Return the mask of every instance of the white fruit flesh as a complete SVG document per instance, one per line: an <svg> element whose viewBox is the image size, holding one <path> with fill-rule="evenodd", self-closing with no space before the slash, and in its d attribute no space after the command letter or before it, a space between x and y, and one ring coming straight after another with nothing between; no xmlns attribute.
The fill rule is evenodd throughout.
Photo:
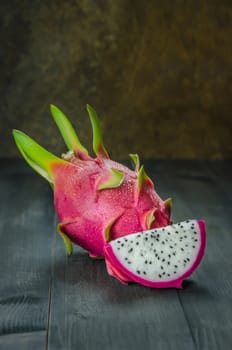
<svg viewBox="0 0 232 350"><path fill-rule="evenodd" d="M198 220L188 220L180 223L168 226L162 228L154 229L130 235L111 241L106 249L111 250L115 258L125 269L128 273L151 282L167 282L179 279L187 273L191 273L195 263L196 267L203 254L205 245L205 231L202 235Z"/></svg>

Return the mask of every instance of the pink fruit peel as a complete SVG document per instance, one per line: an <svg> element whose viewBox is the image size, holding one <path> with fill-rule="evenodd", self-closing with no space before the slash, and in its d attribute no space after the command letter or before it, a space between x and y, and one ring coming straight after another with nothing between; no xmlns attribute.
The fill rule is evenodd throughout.
<svg viewBox="0 0 232 350"><path fill-rule="evenodd" d="M72 243L78 244L89 252L90 256L99 257L105 254L104 247L105 243L122 236L151 228L160 227L170 224L171 206L170 200L163 201L156 192L152 181L145 172L144 167L140 166L138 154L131 154L130 156L135 166L134 171L121 164L111 160L104 146L100 126L96 112L88 104L87 109L93 129L93 148L97 158L90 157L87 150L82 146L71 124L65 115L56 107L52 105L51 112L69 150L61 159L48 152L28 136L20 131L14 130L13 134L17 145L21 153L30 166L50 182L54 190L54 203L59 221L58 231L63 239L68 253L72 253Z"/></svg>

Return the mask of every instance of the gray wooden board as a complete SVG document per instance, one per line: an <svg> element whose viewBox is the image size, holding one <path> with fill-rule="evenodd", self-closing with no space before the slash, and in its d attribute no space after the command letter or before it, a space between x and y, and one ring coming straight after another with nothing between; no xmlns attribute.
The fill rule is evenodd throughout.
<svg viewBox="0 0 232 350"><path fill-rule="evenodd" d="M0 213L0 349L41 349L46 347L49 299L51 256L51 249L53 221L52 199L48 185L43 180L27 169L26 165L8 162L1 162L0 185L1 200Z"/></svg>
<svg viewBox="0 0 232 350"><path fill-rule="evenodd" d="M51 313L48 349L52 350L67 349L110 349L114 350L123 349L194 349L190 331L180 304L176 290L154 290L137 285L125 286L107 275L104 262L91 260L83 250L77 248L72 258L66 258L58 236L54 253L53 269L54 273L51 300Z"/></svg>
<svg viewBox="0 0 232 350"><path fill-rule="evenodd" d="M3 350L40 350L45 349L46 345L47 332L48 331L45 330L41 331L37 331L22 333L14 333L3 335L0 336L0 349Z"/></svg>
<svg viewBox="0 0 232 350"><path fill-rule="evenodd" d="M232 202L232 167L231 162L224 160L226 161L221 161L209 162L208 165L210 169L212 172L212 176L216 183L219 188L224 192L225 196L229 198Z"/></svg>
<svg viewBox="0 0 232 350"><path fill-rule="evenodd" d="M66 350L77 349L139 349L143 347L147 349L232 349L232 269L231 260L232 234L229 219L231 215L231 188L230 175L232 171L231 162L169 161L144 161L148 173L155 182L157 190L162 198L173 197L173 220L178 221L187 218L202 218L206 220L208 233L207 238L207 250L203 261L196 272L185 282L183 290L154 290L138 285L125 286L107 275L103 261L91 260L84 251L76 246L72 258L67 257L61 239L56 233L56 222L50 189L46 183L20 162L4 161L0 176L0 191L2 201L0 211L0 349L35 349Z"/></svg>
<svg viewBox="0 0 232 350"><path fill-rule="evenodd" d="M230 191L225 191L225 180L229 180L228 174L231 173L232 163L227 161L222 164L219 162L181 162L177 168L177 162L165 164L166 175L163 174L162 186L164 186L176 200L174 204L174 220L178 221L182 220L186 217L202 219L206 220L207 230L207 247L204 259L197 271L192 275L184 289L178 292L180 300L182 306L192 333L194 341L197 349L232 349L232 343L232 236L231 221L230 219L232 211Z"/></svg>

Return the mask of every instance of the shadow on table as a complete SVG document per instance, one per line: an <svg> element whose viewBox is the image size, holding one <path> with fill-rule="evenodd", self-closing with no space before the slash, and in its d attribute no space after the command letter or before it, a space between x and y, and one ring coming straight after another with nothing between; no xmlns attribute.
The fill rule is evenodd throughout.
<svg viewBox="0 0 232 350"><path fill-rule="evenodd" d="M56 259L53 267L54 271L54 278L59 282L59 288L65 288L65 284L76 289L76 293L83 293L103 295L112 303L131 303L142 299L157 298L161 297L163 298L176 297L178 293L201 294L201 298L209 298L209 290L204 286L191 279L185 280L183 283L183 289L179 290L174 288L166 289L158 289L150 288L133 283L128 286L124 285L114 278L108 275L106 269L104 260L99 260L91 259L86 252L78 248L78 251L74 253L71 257L67 257L64 252Z"/></svg>

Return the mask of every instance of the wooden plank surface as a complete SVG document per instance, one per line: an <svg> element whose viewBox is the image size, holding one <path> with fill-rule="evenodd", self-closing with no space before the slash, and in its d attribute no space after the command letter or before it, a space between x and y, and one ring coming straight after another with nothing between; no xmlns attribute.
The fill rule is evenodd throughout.
<svg viewBox="0 0 232 350"><path fill-rule="evenodd" d="M155 290L137 285L125 286L107 275L104 262L91 260L85 252L76 248L73 257L66 259L61 241L57 238L53 261L54 281L52 292L50 329L48 350L73 349L99 349L103 350L110 349L114 350L121 349L177 349L194 349L191 334L178 298L176 290Z"/></svg>
<svg viewBox="0 0 232 350"><path fill-rule="evenodd" d="M176 162L164 163L166 174L161 182L166 191L172 192L175 199L174 206L174 220L177 221L181 220L185 217L205 219L207 227L207 247L205 257L198 270L191 276L186 284L186 288L178 292L179 298L193 337L194 342L197 349L232 349L232 300L231 296L232 286L232 235L230 219L232 213L231 192L225 190L226 181L228 181L228 174L232 172L231 162L195 162L187 162Z"/></svg>
<svg viewBox="0 0 232 350"><path fill-rule="evenodd" d="M157 161L151 162L144 162L148 173L157 185L157 190L162 198L173 196L173 217L176 222L187 218L202 218L206 220L208 233L206 255L198 270L185 282L183 290L156 290L136 285L124 286L106 274L104 261L92 261L84 251L76 246L72 258L67 257L61 240L55 232L56 223L50 190L46 182L28 170L21 161L17 163L6 161L0 176L0 190L2 201L0 212L0 349L47 349L51 350L70 349L114 349L174 349L232 349L232 234L230 226L231 206L231 186L232 162Z"/></svg>
<svg viewBox="0 0 232 350"><path fill-rule="evenodd" d="M0 213L0 328L0 349L31 349L45 349L46 345L48 316L51 260L51 247L53 227L53 218L52 201L48 185L20 162L15 164L11 162L1 162L0 183L1 202Z"/></svg>

